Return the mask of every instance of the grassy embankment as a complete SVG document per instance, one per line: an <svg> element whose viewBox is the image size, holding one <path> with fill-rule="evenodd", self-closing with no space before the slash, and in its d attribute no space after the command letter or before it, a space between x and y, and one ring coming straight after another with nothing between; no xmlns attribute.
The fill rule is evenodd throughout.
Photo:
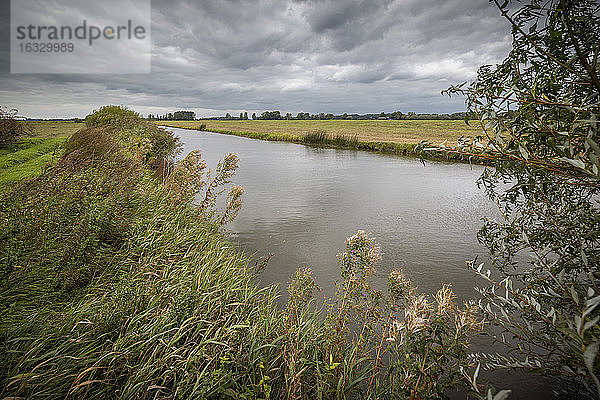
<svg viewBox="0 0 600 400"><path fill-rule="evenodd" d="M42 173L44 167L58 159L62 146L70 136L84 125L81 123L54 121L38 121L33 122L27 122L31 129L31 135L21 139L8 147L0 150L0 186L11 183L17 182L27 177L37 176Z"/></svg>
<svg viewBox="0 0 600 400"><path fill-rule="evenodd" d="M436 145L446 141L450 144L455 143L458 137L472 137L482 133L477 125L469 126L462 121L412 120L274 120L222 121L203 120L205 121L156 121L161 125L181 128L201 130L265 140L290 142L352 148L411 156L417 155L414 150L416 145L425 139ZM460 157L449 154L430 154L433 156L445 159L460 159Z"/></svg>
<svg viewBox="0 0 600 400"><path fill-rule="evenodd" d="M88 127L70 137L58 162L36 178L5 188L0 201L0 300L0 397L47 398L285 398L291 390L293 398L300 393L348 395L358 389L353 383L361 362L342 355L340 347L328 337L324 323L316 316L303 317L301 329L286 330L286 314L273 305L277 295L273 288L258 288L254 282L255 272L224 238L210 203L232 170L232 158L211 181L204 181L202 160L191 158L167 177L156 176L160 166L174 153L176 141L171 135L127 113L117 112L116 116L97 116ZM331 369L331 360L346 360L346 368ZM202 188L207 207L193 202ZM293 388L302 373L303 388Z"/></svg>
<svg viewBox="0 0 600 400"><path fill-rule="evenodd" d="M188 398L240 393L253 397L266 391L269 381L261 382L261 376L270 374L277 364L270 341L276 343L277 331L269 325L280 322L279 315L272 306L274 294L253 284L253 276L242 258L233 251L207 213L201 214L181 189L174 194L158 181L154 169L173 151L175 142L170 135L126 113L77 132L66 144L64 153L55 165L36 178L5 189L0 204L0 300L0 397L49 398L146 398L169 397ZM186 187L186 180L172 184ZM174 177L185 177L184 170Z"/></svg>
<svg viewBox="0 0 600 400"><path fill-rule="evenodd" d="M362 232L348 239L345 252L340 255L341 280L337 299L320 313L311 309L310 296L315 287L309 269L300 269L289 287L290 299L283 310L275 307L276 288L259 288L254 281L257 271L225 240L220 223L226 219L213 208L220 188L227 186L238 162L236 156L228 156L211 175L199 155L193 152L174 169L166 168L177 147L177 140L167 132L118 107L106 107L88 117L87 128L78 131L68 140L58 161L37 177L3 188L0 203L0 321L0 398L119 398L123 399L190 398L280 399L321 398L433 398L460 384L459 368L467 368L468 337L478 324L469 310L457 308L447 287L436 294L435 303L417 295L400 272L390 275L391 298L385 302L381 294L371 289L367 280L379 258L378 246ZM236 196L228 196L227 211L236 207ZM385 355L389 368L380 362Z"/></svg>

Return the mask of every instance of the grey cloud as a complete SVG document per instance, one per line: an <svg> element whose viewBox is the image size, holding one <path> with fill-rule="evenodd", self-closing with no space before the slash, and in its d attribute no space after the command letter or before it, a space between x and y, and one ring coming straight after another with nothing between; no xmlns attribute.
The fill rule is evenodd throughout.
<svg viewBox="0 0 600 400"><path fill-rule="evenodd" d="M212 115L243 110L260 112L266 109L279 109L284 112L376 112L385 111L454 112L464 109L461 99L449 99L439 96L440 91L455 82L472 79L480 64L500 62L509 49L509 28L487 0L287 0L229 0L177 1L153 0L152 5L152 38L153 42L152 73L145 75L10 75L6 66L0 74L0 104L15 105L31 116L75 116L107 103L128 105L143 112L163 112L177 108L192 108L202 115ZM87 14L102 10L102 2L95 2ZM6 16L0 19L0 29L6 30ZM52 18L53 7L48 6L48 18ZM0 53L7 48L0 44Z"/></svg>
<svg viewBox="0 0 600 400"><path fill-rule="evenodd" d="M335 30L345 25L349 25L353 24L359 20L368 20L371 15L381 10L387 4L391 1L371 0L353 0L345 2L340 2L331 0L326 2L315 2L309 12L306 13L309 23L315 33L321 33L328 30ZM378 21L374 20L372 22L376 23Z"/></svg>

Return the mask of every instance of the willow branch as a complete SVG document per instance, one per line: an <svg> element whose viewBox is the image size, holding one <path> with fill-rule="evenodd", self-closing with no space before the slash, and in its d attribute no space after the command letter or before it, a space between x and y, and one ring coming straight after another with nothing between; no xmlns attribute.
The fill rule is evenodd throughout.
<svg viewBox="0 0 600 400"><path fill-rule="evenodd" d="M595 71L588 62L588 61L580 47L580 46L574 34L570 19L567 13L567 8L565 0L560 0L563 11L563 15L568 32L571 40L573 44L579 60L584 67L588 73L591 80L596 89L600 93L600 81Z"/></svg>

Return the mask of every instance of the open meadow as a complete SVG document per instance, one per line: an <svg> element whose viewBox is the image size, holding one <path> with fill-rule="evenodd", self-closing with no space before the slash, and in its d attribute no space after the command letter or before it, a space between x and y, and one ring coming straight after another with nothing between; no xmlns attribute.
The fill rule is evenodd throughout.
<svg viewBox="0 0 600 400"><path fill-rule="evenodd" d="M80 129L85 126L83 122L63 121L27 121L26 123L31 129L31 137L42 138L61 137L70 136Z"/></svg>

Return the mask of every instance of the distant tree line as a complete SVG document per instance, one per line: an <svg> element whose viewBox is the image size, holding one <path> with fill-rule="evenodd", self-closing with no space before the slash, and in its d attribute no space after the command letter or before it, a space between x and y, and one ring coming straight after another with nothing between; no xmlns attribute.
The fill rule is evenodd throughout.
<svg viewBox="0 0 600 400"><path fill-rule="evenodd" d="M232 116L229 112L223 117L215 117L199 118L206 120L312 120L463 120L466 116L470 119L475 118L474 116L464 112L460 112L448 114L404 112L398 111L387 113L383 112L379 113L356 114L351 114L345 113L341 114L323 113L312 114L304 112L299 112L295 116L290 113L283 114L277 110L272 111L265 111L258 115L254 112L249 119L247 112L240 112L239 116ZM175 111L177 112L158 115L149 114L147 119L156 120L195 120L195 113L191 111Z"/></svg>
<svg viewBox="0 0 600 400"><path fill-rule="evenodd" d="M467 115L469 118L474 117L464 112L460 112L448 114L426 113L417 113L413 112L403 113L399 111L388 113L383 112L379 113L357 114L350 114L346 113L342 114L323 113L313 114L302 112L297 113L295 116L290 113L282 114L279 110L273 111L265 111L259 115L253 113L250 119L257 120L463 120ZM239 118L230 115L228 112L225 117L211 117L202 119L223 120L248 120L248 113L240 113Z"/></svg>

